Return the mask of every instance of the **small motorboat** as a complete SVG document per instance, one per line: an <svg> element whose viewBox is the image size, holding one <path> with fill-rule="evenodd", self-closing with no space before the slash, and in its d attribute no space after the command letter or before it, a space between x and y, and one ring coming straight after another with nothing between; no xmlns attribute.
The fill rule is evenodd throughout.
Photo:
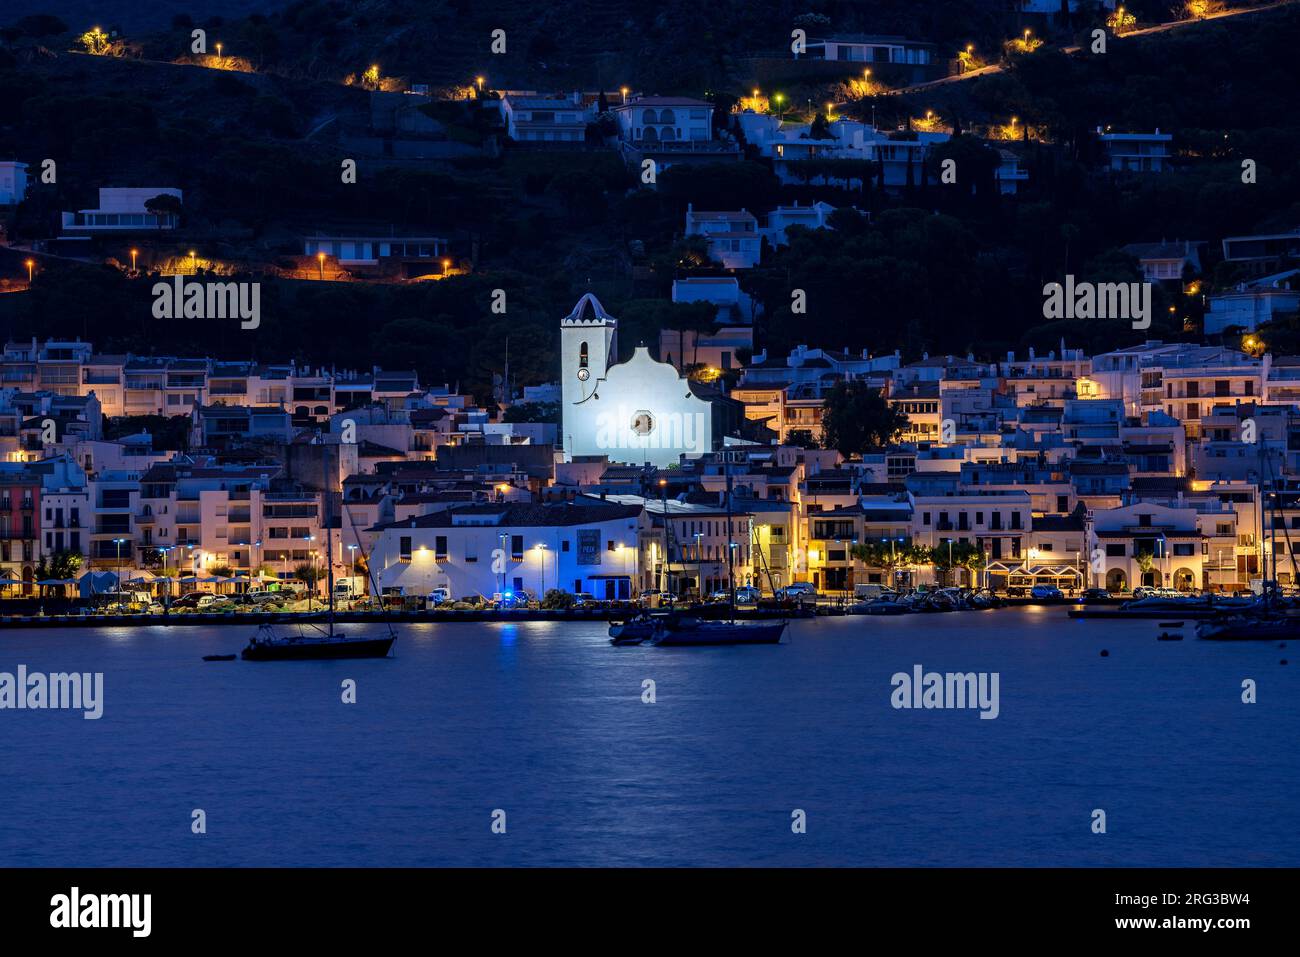
<svg viewBox="0 0 1300 957"><path fill-rule="evenodd" d="M1183 641L1183 635L1169 632L1163 632L1157 636L1157 641Z"/></svg>
<svg viewBox="0 0 1300 957"><path fill-rule="evenodd" d="M911 613L914 609L910 605L896 596L884 596L872 600L857 602L851 605L846 609L849 614L878 615L898 615Z"/></svg>
<svg viewBox="0 0 1300 957"><path fill-rule="evenodd" d="M213 655L206 655L202 657L202 661L232 661L237 659L237 654L215 654Z"/></svg>

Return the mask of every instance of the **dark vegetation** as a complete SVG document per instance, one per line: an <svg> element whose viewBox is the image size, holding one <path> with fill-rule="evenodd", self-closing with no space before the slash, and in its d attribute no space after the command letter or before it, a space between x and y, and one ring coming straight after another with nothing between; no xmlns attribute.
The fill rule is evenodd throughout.
<svg viewBox="0 0 1300 957"><path fill-rule="evenodd" d="M931 109L958 129L1018 117L1050 140L997 144L1020 154L1033 179L1017 198L1000 196L990 181L997 154L969 136L954 139L901 197L882 193L864 166L826 166L831 186L781 185L764 161L669 170L654 191L641 189L612 152L512 152L398 166L362 160L355 186L339 181L343 149L329 120L366 114L369 94L337 81L371 62L415 81L463 82L477 72L530 87L601 86L708 95L722 105L744 87L747 53L785 50L795 18L827 17L826 31L902 32L952 46L973 37L986 50L1013 24L1000 2L771 3L759 17L752 3L574 3L538 13L537 5L310 1L217 27L227 47L267 73L227 73L139 60L67 56L67 24L29 18L0 31L0 102L18 105L0 116L0 157L59 161L57 184L38 184L9 225L21 240L54 235L59 211L88 207L99 185L177 186L185 190L181 238L213 258L251 264L301 252L301 232L361 222L448 235L471 276L402 286L263 280L261 329L245 333L234 323L154 320L149 309L151 281L131 281L117 269L49 259L31 296L0 296L0 335L81 335L107 350L165 354L203 350L228 358L297 359L325 366L416 368L427 381L459 385L486 400L509 346L512 381L521 386L554 378L557 321L588 288L622 321L621 349L657 344L660 330L705 328L708 311L666 302L674 276L708 273L698 244L681 237L684 207L763 210L796 200L857 206L873 218L837 213L834 232L799 233L741 282L765 307L757 345L780 351L800 342L877 351L994 354L1024 346L1110 348L1142 337L1195 335L1200 300L1169 290L1156 305L1157 325L1142 334L1119 322L1043 322L1042 286L1070 271L1080 279L1136 281L1137 264L1117 251L1125 243L1204 239L1209 279L1223 285L1238 278L1215 261L1221 236L1300 225L1300 88L1292 75L1300 28L1297 8L1112 44L1105 57L1031 54L1000 75L876 102L881 125L900 124ZM1178 168L1161 176L1115 177L1097 172L1096 126L1174 132ZM489 139L474 106L453 102L429 110L462 143ZM142 54L174 59L189 27L181 22L141 41ZM951 156L970 174L960 187L940 185L935 164ZM507 28L511 55L493 58L485 52L491 28ZM23 275L20 256L0 250L0 275ZM793 289L807 292L808 314L789 312ZM1241 160L1258 163L1258 183L1241 183ZM505 316L489 309L494 288L508 293Z"/></svg>

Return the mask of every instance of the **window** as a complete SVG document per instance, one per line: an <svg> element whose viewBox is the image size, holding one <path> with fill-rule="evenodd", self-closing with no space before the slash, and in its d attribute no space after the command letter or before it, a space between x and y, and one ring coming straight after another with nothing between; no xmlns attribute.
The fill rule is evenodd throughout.
<svg viewBox="0 0 1300 957"><path fill-rule="evenodd" d="M589 352L588 343L584 341L581 343L579 353L579 368L584 369L588 367L589 361Z"/></svg>
<svg viewBox="0 0 1300 957"><path fill-rule="evenodd" d="M399 539L399 561L408 563L411 561L412 539L410 536L401 536Z"/></svg>
<svg viewBox="0 0 1300 957"><path fill-rule="evenodd" d="M523 561L523 553L524 549L523 542L523 536L519 535L511 535L511 552L512 560L518 562Z"/></svg>
<svg viewBox="0 0 1300 957"><path fill-rule="evenodd" d="M443 561L447 559L447 537L444 535L439 535L435 537L435 560Z"/></svg>
<svg viewBox="0 0 1300 957"><path fill-rule="evenodd" d="M1172 554L1178 557L1192 556L1195 554L1194 543L1174 543Z"/></svg>
<svg viewBox="0 0 1300 957"><path fill-rule="evenodd" d="M1122 543L1108 543L1106 546L1106 555L1109 557L1124 557L1126 554L1126 546Z"/></svg>

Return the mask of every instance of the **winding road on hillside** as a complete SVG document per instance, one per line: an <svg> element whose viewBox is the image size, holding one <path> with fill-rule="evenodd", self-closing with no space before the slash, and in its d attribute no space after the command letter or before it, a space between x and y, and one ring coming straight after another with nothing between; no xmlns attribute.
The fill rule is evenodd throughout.
<svg viewBox="0 0 1300 957"><path fill-rule="evenodd" d="M1278 0L1273 3L1261 6L1230 9L1200 18L1168 22L1127 32L1119 35L1112 35L1112 39L1121 40L1161 33L1225 18L1254 14L1290 5L1296 0ZM992 64L935 80L896 89L892 93L901 94L922 91L983 76L999 73L1004 69L1002 64ZM1079 44L1060 48L1063 53L1073 54L1081 51Z"/></svg>

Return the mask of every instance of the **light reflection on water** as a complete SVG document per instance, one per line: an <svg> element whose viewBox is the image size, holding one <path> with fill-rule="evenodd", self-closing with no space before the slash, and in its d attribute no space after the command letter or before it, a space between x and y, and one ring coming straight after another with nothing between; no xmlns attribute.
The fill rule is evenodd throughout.
<svg viewBox="0 0 1300 957"><path fill-rule="evenodd" d="M1156 621L1102 625L1067 620L1060 608L874 619L846 618L795 622L789 643L773 647L686 649L609 646L604 622L402 625L395 659L357 662L203 663L202 654L237 652L250 635L248 627L51 630L0 633L0 671L104 671L106 712L99 722L60 712L0 711L0 746L7 768L0 794L0 865L434 865L438 864L1117 865L1300 864L1300 838L1294 824L1300 708L1295 668L1272 643L1155 642ZM1000 673L1000 717L981 721L975 711L893 710L890 677L920 664L927 670ZM1259 682L1259 704L1240 702L1243 678ZM508 811L506 836L488 830L494 807ZM1092 809L1107 810L1108 834L1090 833ZM208 834L188 830L193 808L207 811ZM808 833L791 834L790 813L807 810ZM340 701L345 678L358 682L355 706ZM642 704L642 681L655 680L656 703Z"/></svg>

